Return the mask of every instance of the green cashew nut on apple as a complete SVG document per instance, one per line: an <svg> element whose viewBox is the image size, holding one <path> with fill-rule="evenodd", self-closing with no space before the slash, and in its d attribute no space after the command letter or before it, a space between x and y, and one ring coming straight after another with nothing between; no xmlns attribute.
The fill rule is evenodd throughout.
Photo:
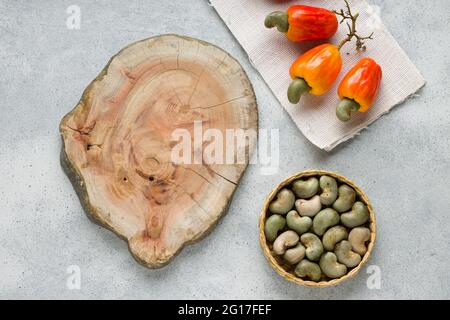
<svg viewBox="0 0 450 320"><path fill-rule="evenodd" d="M318 264L307 260L302 260L297 266L294 271L296 275L302 278L308 278L313 281L317 282L321 280L322 273L320 268Z"/></svg>
<svg viewBox="0 0 450 320"><path fill-rule="evenodd" d="M293 207L295 202L295 196L294 194L291 190L284 188L278 192L276 196L276 199L270 204L269 208L270 212L278 214L285 214L290 211Z"/></svg>
<svg viewBox="0 0 450 320"><path fill-rule="evenodd" d="M327 209L322 210L314 217L313 222L313 230L315 234L319 236L323 236L327 229L334 226L338 224L340 220L340 216L339 215L334 209L330 208L325 208Z"/></svg>
<svg viewBox="0 0 450 320"><path fill-rule="evenodd" d="M351 211L346 213L341 214L341 218L342 224L346 226L346 227L353 228L359 226L360 226L365 223L369 220L369 212L367 206L361 202L357 201L353 206Z"/></svg>
<svg viewBox="0 0 450 320"><path fill-rule="evenodd" d="M301 216L313 217L321 210L322 206L320 199L320 198L317 194L310 199L311 200L299 199L295 201L295 206L298 212Z"/></svg>
<svg viewBox="0 0 450 320"><path fill-rule="evenodd" d="M327 176L322 176L320 179L319 184L322 191L320 195L320 199L322 204L328 206L332 205L334 203L338 196L338 186L336 181L334 178Z"/></svg>
<svg viewBox="0 0 450 320"><path fill-rule="evenodd" d="M312 177L306 180L298 180L294 181L292 185L292 189L297 197L300 198L304 199L308 199L316 195L319 189L319 183L317 179L318 178Z"/></svg>
<svg viewBox="0 0 450 320"><path fill-rule="evenodd" d="M339 263L335 254L331 252L326 252L321 258L319 263L320 267L324 274L330 278L339 278L343 276L347 273L347 267L343 264Z"/></svg>
<svg viewBox="0 0 450 320"><path fill-rule="evenodd" d="M346 228L342 226L338 225L331 228L327 230L323 236L322 240L325 250L329 251L333 251L337 243L348 238L348 233Z"/></svg>
<svg viewBox="0 0 450 320"><path fill-rule="evenodd" d="M287 214L286 219L286 220L288 227L296 232L300 235L307 232L310 228L312 225L312 219L309 217L300 217L297 212L298 211L292 210Z"/></svg>
<svg viewBox="0 0 450 320"><path fill-rule="evenodd" d="M356 193L354 189L344 184L339 187L338 192L338 198L333 204L333 208L340 213L345 212L351 209L355 202L356 197Z"/></svg>
<svg viewBox="0 0 450 320"><path fill-rule="evenodd" d="M367 248L365 243L370 240L371 233L369 229L364 227L355 227L357 228L352 229L349 234L348 240L351 244L352 248L352 250L362 256L367 252Z"/></svg>
<svg viewBox="0 0 450 320"><path fill-rule="evenodd" d="M273 215L272 215L266 220L264 230L266 238L268 241L272 242L277 238L278 234L278 232L284 228L286 224L286 219L280 215L276 214L275 214Z"/></svg>
<svg viewBox="0 0 450 320"><path fill-rule="evenodd" d="M288 230L279 235L275 240L273 244L273 250L275 254L280 255L284 255L287 249L296 246L299 241L299 237L297 233L291 230Z"/></svg>
<svg viewBox="0 0 450 320"><path fill-rule="evenodd" d="M309 260L313 261L317 261L319 259L323 252L323 245L319 237L312 233L304 233L300 238L301 243L306 247L306 256Z"/></svg>
<svg viewBox="0 0 450 320"><path fill-rule="evenodd" d="M352 250L352 246L350 242L346 240L343 240L336 245L334 253L335 253L339 262L347 266L347 267L352 268L358 265L361 261L361 256L353 251Z"/></svg>
<svg viewBox="0 0 450 320"><path fill-rule="evenodd" d="M283 258L288 264L293 265L299 263L305 257L306 249L301 243L299 243L294 247L289 249L284 253Z"/></svg>
<svg viewBox="0 0 450 320"><path fill-rule="evenodd" d="M271 13L265 18L264 24L266 28L270 28L277 27L278 31L285 33L289 30L289 25L288 14L284 12L278 11L276 11Z"/></svg>

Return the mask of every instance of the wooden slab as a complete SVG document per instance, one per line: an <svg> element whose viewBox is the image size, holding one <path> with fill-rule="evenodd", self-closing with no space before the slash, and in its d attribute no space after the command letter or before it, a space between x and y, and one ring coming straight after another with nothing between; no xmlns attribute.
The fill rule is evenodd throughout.
<svg viewBox="0 0 450 320"><path fill-rule="evenodd" d="M163 35L131 44L114 56L102 72L86 89L79 103L61 120L60 129L63 141L61 163L78 194L84 208L89 216L127 241L131 252L136 260L150 268L165 266L186 244L199 240L211 230L226 210L233 194L248 163L248 155L256 141L256 135L245 141L246 160L242 164L182 164L172 161L171 153L175 144L172 135L177 128L186 129L194 136L194 121L202 121L204 131L209 128L217 129L225 136L226 129L244 129L257 130L257 110L255 96L248 78L237 61L218 47L195 39L173 35Z"/></svg>

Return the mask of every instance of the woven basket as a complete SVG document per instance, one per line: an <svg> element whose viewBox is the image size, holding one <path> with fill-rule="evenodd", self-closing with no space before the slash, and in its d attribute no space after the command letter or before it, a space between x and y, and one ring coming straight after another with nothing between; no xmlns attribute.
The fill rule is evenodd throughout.
<svg viewBox="0 0 450 320"><path fill-rule="evenodd" d="M284 278L295 283L311 287L327 287L337 285L348 279L353 278L360 270L368 260L372 252L376 237L376 222L373 208L368 198L364 192L350 180L336 173L322 170L308 170L296 174L288 178L279 184L268 196L265 202L259 219L260 243L263 252L269 263L276 272ZM327 175L335 178L338 182L347 184L353 188L357 194L357 198L367 205L370 214L369 227L371 235L366 254L362 258L360 264L343 277L327 281L313 282L315 281L304 280L296 276L293 271L289 271L287 265L283 264L280 258L278 259L271 254L271 250L266 240L264 230L264 226L269 206L271 202L279 191L284 187L290 185L293 181L319 175Z"/></svg>

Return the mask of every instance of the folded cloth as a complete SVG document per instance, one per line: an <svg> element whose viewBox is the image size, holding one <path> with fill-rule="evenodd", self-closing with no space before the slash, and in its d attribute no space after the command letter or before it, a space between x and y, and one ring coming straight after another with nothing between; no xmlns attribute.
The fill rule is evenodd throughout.
<svg viewBox="0 0 450 320"><path fill-rule="evenodd" d="M353 137L370 124L415 93L426 83L423 77L380 20L376 7L372 7L364 0L349 0L353 13L360 12L357 28L362 37L374 31L374 39L366 41L367 50L359 52L355 50L354 42L346 44L342 51L344 67L334 87L326 94L320 97L309 95L303 97L298 105L293 105L288 102L286 92L291 81L288 70L292 63L300 54L320 43L293 43L287 40L283 34L274 29L265 29L264 24L265 15L273 11L285 11L293 2L279 2L272 0L209 0L220 16L247 53L251 62L263 78L281 104L289 114L306 138L319 148L329 151L341 143ZM338 103L337 88L341 79L354 64L365 56L369 56L378 62L383 70L383 80L376 104L367 113L355 113L349 123L343 123L336 118L335 109ZM342 0L324 1L302 0L301 5L320 6L330 9L343 9L345 5ZM345 37L348 30L346 25L342 24L334 37L328 41L337 45Z"/></svg>

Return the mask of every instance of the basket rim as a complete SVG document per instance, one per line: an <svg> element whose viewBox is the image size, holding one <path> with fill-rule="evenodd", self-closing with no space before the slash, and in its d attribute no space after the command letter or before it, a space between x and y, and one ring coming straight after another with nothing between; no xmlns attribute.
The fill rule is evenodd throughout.
<svg viewBox="0 0 450 320"><path fill-rule="evenodd" d="M308 287L328 287L337 285L356 276L370 258L376 239L376 220L373 207L369 199L362 189L359 187L352 181L338 173L333 171L314 169L310 169L299 172L288 177L278 184L269 194L266 198L259 219L259 240L261 248L265 257L273 269L281 276L287 280ZM279 191L284 187L290 184L295 180L318 175L328 175L338 180L339 182L347 184L353 188L363 203L367 205L369 212L369 228L371 233L370 237L370 241L367 247L367 251L358 266L354 268L348 273L341 278L324 281L316 282L299 278L283 269L272 255L266 241L264 231L264 227L269 205Z"/></svg>

